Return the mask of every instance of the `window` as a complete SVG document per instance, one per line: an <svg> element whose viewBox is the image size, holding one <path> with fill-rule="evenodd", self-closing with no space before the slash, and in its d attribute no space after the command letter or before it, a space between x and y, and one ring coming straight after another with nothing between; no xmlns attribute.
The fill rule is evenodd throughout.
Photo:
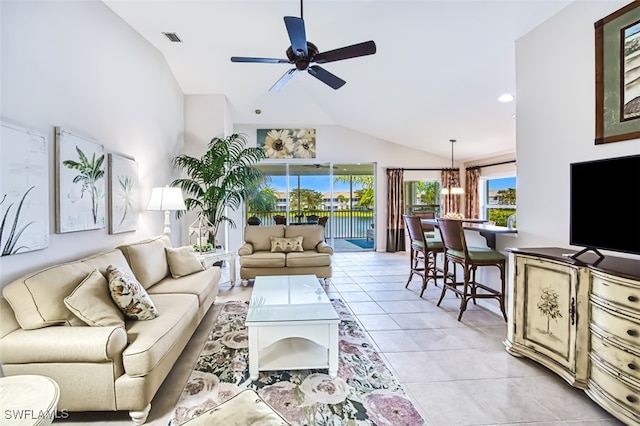
<svg viewBox="0 0 640 426"><path fill-rule="evenodd" d="M494 222L499 226L507 226L508 217L516 213L516 176L509 177L489 178L483 179L483 185L481 185L481 192L480 196L481 204L481 211L483 212L484 218Z"/></svg>
<svg viewBox="0 0 640 426"><path fill-rule="evenodd" d="M440 181L430 180L428 181L405 181L405 202L406 206L405 210L407 214L417 213L421 211L438 211L440 200Z"/></svg>

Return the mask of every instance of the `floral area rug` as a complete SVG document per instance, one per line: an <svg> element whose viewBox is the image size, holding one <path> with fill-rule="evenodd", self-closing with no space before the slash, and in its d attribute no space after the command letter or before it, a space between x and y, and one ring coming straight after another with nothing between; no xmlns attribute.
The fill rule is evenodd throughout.
<svg viewBox="0 0 640 426"><path fill-rule="evenodd" d="M253 388L267 402L293 425L322 426L356 426L373 425L406 426L423 425L424 421L384 363L359 325L341 300L332 300L333 304L341 319L339 327L339 368L337 377L333 379L323 370L261 371L258 380L251 381L248 369L248 339L245 319L248 308L248 302L228 302L224 304L176 407L169 426L177 426L220 404L246 388Z"/></svg>

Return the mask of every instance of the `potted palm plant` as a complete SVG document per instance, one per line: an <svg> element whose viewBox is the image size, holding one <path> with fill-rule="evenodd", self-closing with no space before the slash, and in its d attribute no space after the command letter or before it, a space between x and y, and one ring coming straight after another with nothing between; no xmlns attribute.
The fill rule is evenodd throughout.
<svg viewBox="0 0 640 426"><path fill-rule="evenodd" d="M183 172L187 177L174 180L170 186L180 187L185 195L185 203L187 210L198 212L199 217L204 218L215 230L209 233L209 243L215 247L215 239L221 225L226 222L232 227L236 226L233 220L225 215L225 208L238 209L264 178L263 172L252 166L265 158L264 152L258 147L246 147L247 140L245 135L233 134L224 138L214 137L208 145L207 151L199 158L183 154L173 158L173 166ZM180 218L184 212L179 210L176 217ZM197 244L203 245L201 241Z"/></svg>

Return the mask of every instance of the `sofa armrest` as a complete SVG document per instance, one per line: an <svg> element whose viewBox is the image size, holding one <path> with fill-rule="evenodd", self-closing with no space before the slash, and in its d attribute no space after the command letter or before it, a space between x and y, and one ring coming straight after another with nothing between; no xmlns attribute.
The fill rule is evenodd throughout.
<svg viewBox="0 0 640 426"><path fill-rule="evenodd" d="M79 326L51 326L34 330L16 330L0 339L0 363L6 364L46 363L65 362L103 362L111 360L121 360L123 352L127 345L127 335L124 328L117 326L101 327Z"/></svg>
<svg viewBox="0 0 640 426"><path fill-rule="evenodd" d="M317 252L322 253L327 253L331 255L335 252L334 251L332 247L325 242L321 242L317 244L316 248Z"/></svg>
<svg viewBox="0 0 640 426"><path fill-rule="evenodd" d="M253 252L253 245L250 243L244 243L238 250L238 255L240 256L247 255L251 255Z"/></svg>

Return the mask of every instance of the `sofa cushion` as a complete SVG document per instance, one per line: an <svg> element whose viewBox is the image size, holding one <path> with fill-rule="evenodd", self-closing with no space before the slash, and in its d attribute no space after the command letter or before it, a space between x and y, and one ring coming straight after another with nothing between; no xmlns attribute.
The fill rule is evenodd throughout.
<svg viewBox="0 0 640 426"><path fill-rule="evenodd" d="M324 240L324 227L320 225L302 225L298 226L288 226L285 233L287 238L303 236L303 241L302 245L304 250L315 250L318 243L323 242Z"/></svg>
<svg viewBox="0 0 640 426"><path fill-rule="evenodd" d="M240 257L240 263L243 268L282 267L286 266L285 265L285 253L272 253L268 251L264 251Z"/></svg>
<svg viewBox="0 0 640 426"><path fill-rule="evenodd" d="M218 288L215 284L219 282L221 274L220 267L212 267L200 272L196 273L176 279L168 277L158 283L149 289L148 293L153 299L155 294L191 294L198 297L199 306L202 306L209 297L210 294Z"/></svg>
<svg viewBox="0 0 640 426"><path fill-rule="evenodd" d="M88 275L94 269L99 269L101 273L106 273L106 269L110 264L121 265L128 270L127 263L122 253L118 249L107 252L101 253L71 262L60 264L28 274L14 281L3 288L3 295L14 311L18 322L23 329L29 330L36 329L52 325L64 325L85 326L86 324L70 311L64 303L64 298L70 295L74 290Z"/></svg>
<svg viewBox="0 0 640 426"><path fill-rule="evenodd" d="M193 332L192 328L197 321L198 301L197 296L184 294L156 294L152 296L154 303L163 314L152 320L146 321L127 320L126 328L130 345L123 351L123 365L128 376L136 377L145 376L153 370L180 339L181 335Z"/></svg>
<svg viewBox="0 0 640 426"><path fill-rule="evenodd" d="M280 252L284 253L293 252L300 252L304 251L302 246L303 238L302 236L290 238L282 238L278 237L270 236L271 246L271 253Z"/></svg>
<svg viewBox="0 0 640 426"><path fill-rule="evenodd" d="M173 278L178 278L204 270L204 267L196 256L192 247L188 246L176 248L165 247L166 256L169 269Z"/></svg>
<svg viewBox="0 0 640 426"><path fill-rule="evenodd" d="M165 247L171 247L170 239L166 235L118 247L123 253L129 264L134 275L143 286L146 289L150 287L169 275L169 271L165 251Z"/></svg>
<svg viewBox="0 0 640 426"><path fill-rule="evenodd" d="M271 247L270 236L279 237L285 237L285 225L275 225L273 226L249 226L245 227L245 233L244 238L245 242L252 244L254 252L259 251L270 251Z"/></svg>
<svg viewBox="0 0 640 426"><path fill-rule="evenodd" d="M108 282L102 274L95 268L74 290L71 294L63 300L68 309L89 326L124 326L124 315L115 304L110 295Z"/></svg>
<svg viewBox="0 0 640 426"><path fill-rule="evenodd" d="M107 270L108 275L109 289L113 300L126 317L138 320L149 320L157 317L159 313L153 302L142 285L131 275L117 267L109 266Z"/></svg>
<svg viewBox="0 0 640 426"><path fill-rule="evenodd" d="M286 267L310 267L331 266L331 256L326 253L318 253L314 251L307 251L300 253L296 252L288 253L286 260Z"/></svg>

